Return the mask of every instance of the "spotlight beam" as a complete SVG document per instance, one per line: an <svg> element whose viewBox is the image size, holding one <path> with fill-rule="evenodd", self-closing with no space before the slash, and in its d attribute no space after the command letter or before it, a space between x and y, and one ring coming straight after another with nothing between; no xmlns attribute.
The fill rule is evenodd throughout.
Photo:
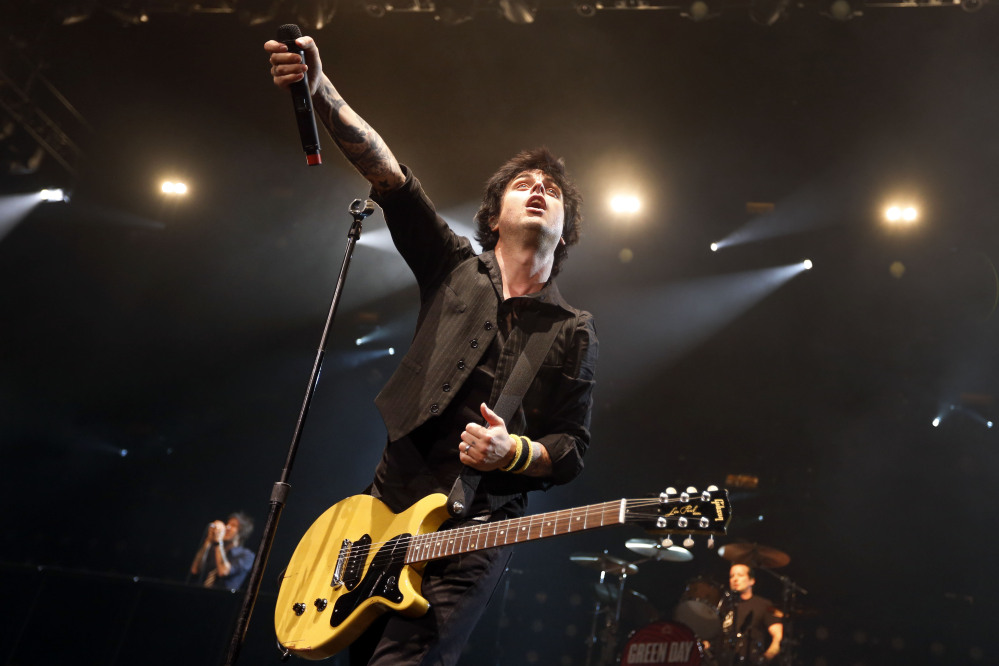
<svg viewBox="0 0 999 666"><path fill-rule="evenodd" d="M667 367L710 338L797 275L806 270L803 261L791 265L712 277L679 284L663 285L640 292L608 304L596 304L592 310L599 321L617 321L625 324L605 329L600 336L607 342L604 348L610 358L602 366L619 382L637 383ZM639 326L628 326L626 322L634 321L636 311L652 319ZM626 351L637 349L656 351L642 354Z"/></svg>

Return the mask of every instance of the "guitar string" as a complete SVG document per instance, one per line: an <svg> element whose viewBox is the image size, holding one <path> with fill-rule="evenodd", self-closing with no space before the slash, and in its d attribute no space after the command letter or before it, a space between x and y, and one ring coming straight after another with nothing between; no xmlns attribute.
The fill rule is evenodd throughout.
<svg viewBox="0 0 999 666"><path fill-rule="evenodd" d="M527 534L531 534L539 518L543 531L545 523L554 523L554 530L549 536L556 536L561 519L584 516L588 519L591 515L611 513L616 515L620 510L620 499L605 503L500 521L478 525L469 525L444 531L399 537L395 548L383 549L392 541L375 542L361 546L351 545L347 558L353 560L356 556L365 562L372 548L379 549L369 566L384 566L398 559L405 560L414 542L424 542L418 548L437 552L435 556L415 561L425 561L470 551L518 542L516 539L499 544L500 533L505 540L512 531L515 535L526 524ZM664 503L658 498L627 501L625 509L625 522L646 519L653 519L660 515L658 511L653 513L636 510L660 506ZM466 549L459 546L458 551L447 552L447 548L467 538L475 538L476 548ZM494 539L493 546L478 546L483 536L487 545L490 539ZM666 504L681 502L680 498L669 498ZM617 524L616 520L607 524ZM543 534L533 538L543 538Z"/></svg>
<svg viewBox="0 0 999 666"><path fill-rule="evenodd" d="M386 551L382 548L390 542L375 542L357 547L355 552L351 552L350 559L360 555L366 560L371 548L380 548L370 565L383 566L389 563L394 559L405 558L414 541L425 541L418 548L431 550L440 549L435 556L416 561L426 561L464 552L518 542L517 539L500 544L497 537L504 532L516 531L526 522L529 535L533 529L538 518L554 517L555 529L549 536L557 535L560 518L571 518L582 512L588 517L592 514L611 512L616 515L620 509L620 501L612 501L607 503L553 512L549 514L538 514L490 524L471 525L440 532L433 532L417 535L409 535L398 539L397 546L406 546L402 549L394 548ZM459 546L458 552L447 552L448 547L464 538L475 536L477 547L466 550ZM659 513L645 513L626 507L626 517L624 521L655 518ZM657 499L629 501L629 505L659 506L661 502ZM493 546L478 546L484 535L486 544L491 538L495 538ZM680 501L672 498L669 502ZM499 528L505 524L507 529ZM616 520L608 524L617 524Z"/></svg>

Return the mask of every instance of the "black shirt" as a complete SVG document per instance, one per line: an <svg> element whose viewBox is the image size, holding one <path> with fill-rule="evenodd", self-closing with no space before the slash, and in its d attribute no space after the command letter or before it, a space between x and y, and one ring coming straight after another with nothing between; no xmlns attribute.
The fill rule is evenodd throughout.
<svg viewBox="0 0 999 666"><path fill-rule="evenodd" d="M589 425L597 342L591 315L567 305L552 281L536 294L504 300L501 275L493 252L476 255L468 240L454 234L433 207L416 178L406 168L406 183L391 193L371 196L381 205L397 248L413 271L421 291L421 308L414 342L398 370L376 401L389 428L390 440L377 467L372 492L398 512L429 493L447 493L463 467L458 456L460 434L469 422L483 423L479 407L482 402L493 407L533 329L553 320L562 327L515 416L506 423L509 431L543 443L554 465L551 477L543 479L495 471L484 474L471 511L485 512L497 509L491 499L519 495L503 507L503 515L521 515L526 505L526 491L569 481L582 470L582 458L589 443ZM485 319L469 329L463 318L481 315Z"/></svg>

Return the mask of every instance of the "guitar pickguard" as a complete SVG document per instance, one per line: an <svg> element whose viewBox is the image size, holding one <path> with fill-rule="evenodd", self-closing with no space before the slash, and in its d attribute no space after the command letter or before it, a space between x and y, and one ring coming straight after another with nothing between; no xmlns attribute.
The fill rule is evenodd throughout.
<svg viewBox="0 0 999 666"><path fill-rule="evenodd" d="M331 627L337 627L348 618L361 603L370 597L381 597L392 603L402 603L403 596L398 587L400 574L405 563L406 544L400 544L400 540L412 538L410 534L403 534L395 537L382 546L372 559L368 569L359 585L350 589L348 593L343 595L335 602L330 621ZM366 534L364 538L370 539Z"/></svg>

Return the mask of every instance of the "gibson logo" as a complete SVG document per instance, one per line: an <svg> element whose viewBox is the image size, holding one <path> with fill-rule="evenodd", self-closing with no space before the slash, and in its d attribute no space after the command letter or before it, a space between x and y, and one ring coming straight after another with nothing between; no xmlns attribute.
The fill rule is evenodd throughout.
<svg viewBox="0 0 999 666"><path fill-rule="evenodd" d="M715 520L720 521L724 520L724 516L723 513L725 505L725 499L716 499L711 502L715 507L717 516Z"/></svg>
<svg viewBox="0 0 999 666"><path fill-rule="evenodd" d="M698 510L697 506L692 504L688 504L678 507L673 507L667 517L679 515L689 515L700 516L701 514Z"/></svg>

